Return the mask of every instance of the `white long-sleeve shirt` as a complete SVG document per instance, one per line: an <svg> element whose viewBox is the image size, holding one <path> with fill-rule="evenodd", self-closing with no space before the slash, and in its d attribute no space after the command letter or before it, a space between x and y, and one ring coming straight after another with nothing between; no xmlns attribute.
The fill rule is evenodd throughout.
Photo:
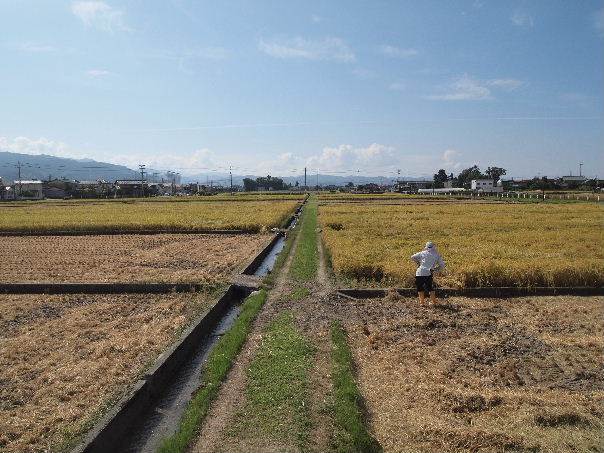
<svg viewBox="0 0 604 453"><path fill-rule="evenodd" d="M445 268L445 264L442 258L438 252L430 250L424 250L411 256L411 259L419 265L416 271L416 276L431 276L433 271L441 271Z"/></svg>

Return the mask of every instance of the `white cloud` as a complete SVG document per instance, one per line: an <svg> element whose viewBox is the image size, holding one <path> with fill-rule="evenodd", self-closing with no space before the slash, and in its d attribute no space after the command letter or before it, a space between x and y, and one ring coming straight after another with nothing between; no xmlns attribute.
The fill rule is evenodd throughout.
<svg viewBox="0 0 604 453"><path fill-rule="evenodd" d="M462 163L458 160L461 156L460 152L453 149L448 149L443 152L442 161L446 168L450 170L457 170L462 167Z"/></svg>
<svg viewBox="0 0 604 453"><path fill-rule="evenodd" d="M314 14L311 17L311 22L315 24L321 23L323 20L323 18L321 16Z"/></svg>
<svg viewBox="0 0 604 453"><path fill-rule="evenodd" d="M95 78L99 78L111 75L111 72L107 71L108 70L96 69L92 69L87 71L86 70L86 74L91 77Z"/></svg>
<svg viewBox="0 0 604 453"><path fill-rule="evenodd" d="M356 58L354 53L343 40L339 38L329 37L319 40L310 40L299 37L282 40L277 39L268 41L263 39L259 40L258 49L270 56L277 58L286 59L292 58L297 59L320 60L331 60L341 62L354 62Z"/></svg>
<svg viewBox="0 0 604 453"><path fill-rule="evenodd" d="M515 79L492 79L487 81L487 85L502 89L509 91L515 90L525 85L525 82Z"/></svg>
<svg viewBox="0 0 604 453"><path fill-rule="evenodd" d="M456 101L475 100L489 100L493 99L491 88L510 92L526 85L526 82L520 80L508 78L504 79L491 79L483 81L473 78L466 74L447 86L443 89L444 93L426 96L427 99L434 100Z"/></svg>
<svg viewBox="0 0 604 453"><path fill-rule="evenodd" d="M594 16L593 20L595 29L598 34L600 38L604 38L604 8L595 13Z"/></svg>
<svg viewBox="0 0 604 453"><path fill-rule="evenodd" d="M376 143L374 143L366 147L354 147L348 144L341 145L337 147L325 147L320 154L309 157L306 161L306 166L313 169L317 169L321 172L353 171L357 169L367 172L393 166L395 159L394 148Z"/></svg>
<svg viewBox="0 0 604 453"><path fill-rule="evenodd" d="M525 12L520 10L516 10L512 15L510 19L515 26L526 28L531 28L534 26L534 22L533 17L529 14Z"/></svg>
<svg viewBox="0 0 604 453"><path fill-rule="evenodd" d="M62 142L50 140L43 137L36 139L31 139L27 137L21 136L11 139L0 136L0 150L18 153L36 155L45 154L62 157L75 157L73 153L68 148L66 144Z"/></svg>
<svg viewBox="0 0 604 453"><path fill-rule="evenodd" d="M402 48L390 45L383 45L379 47L379 52L384 55L389 57L402 59L412 57L418 55L419 52L415 49L411 48Z"/></svg>
<svg viewBox="0 0 604 453"><path fill-rule="evenodd" d="M93 27L107 32L122 31L130 31L130 28L125 25L124 18L124 14L121 10L114 8L102 1L90 0L92 1L74 1L71 5L71 12L75 15L88 27Z"/></svg>
<svg viewBox="0 0 604 453"><path fill-rule="evenodd" d="M427 99L436 100L456 101L465 100L488 100L492 98L490 89L481 82L470 77L466 74L448 86L448 93L427 96Z"/></svg>
<svg viewBox="0 0 604 453"><path fill-rule="evenodd" d="M127 152L129 153L99 152L95 153L97 160L126 166L135 169L142 163L150 170L171 170L176 171L186 176L212 171L228 172L228 166L222 166L218 160L216 155L212 150L205 148L201 148L190 152L180 154L172 152L158 152L151 156L147 153Z"/></svg>
<svg viewBox="0 0 604 453"><path fill-rule="evenodd" d="M401 82L394 82L389 85L389 89L393 91L403 91L407 88L406 87L405 83Z"/></svg>

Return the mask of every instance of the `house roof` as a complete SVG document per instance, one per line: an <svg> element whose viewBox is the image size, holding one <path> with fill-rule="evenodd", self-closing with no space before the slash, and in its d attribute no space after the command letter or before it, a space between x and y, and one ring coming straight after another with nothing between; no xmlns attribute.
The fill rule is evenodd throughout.
<svg viewBox="0 0 604 453"><path fill-rule="evenodd" d="M16 180L15 179L14 184L42 184L42 181L38 180Z"/></svg>

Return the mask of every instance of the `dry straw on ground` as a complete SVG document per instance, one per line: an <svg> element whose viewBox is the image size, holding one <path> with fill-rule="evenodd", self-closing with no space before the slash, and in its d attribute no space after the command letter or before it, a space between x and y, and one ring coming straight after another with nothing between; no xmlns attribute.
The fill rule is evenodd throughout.
<svg viewBox="0 0 604 453"><path fill-rule="evenodd" d="M368 203L327 204L320 207L320 219L323 229L323 238L330 251L335 271L344 277L366 284L413 286L414 268L409 256L421 249L427 240L435 241L447 264L447 271L436 280L444 287L508 286L600 286L604 284L604 231L601 226L602 206L587 203L559 204L449 203L400 204L391 206Z"/></svg>
<svg viewBox="0 0 604 453"><path fill-rule="evenodd" d="M110 402L116 400L178 335L185 326L209 304L209 294L172 294L168 295L80 295L62 296L30 295L0 296L0 450L12 452L39 451L56 451L60 445L77 433Z"/></svg>
<svg viewBox="0 0 604 453"><path fill-rule="evenodd" d="M145 236L133 235L99 236L60 236L0 237L0 255L2 259L2 271L0 275L0 282L180 282L211 283L225 280L241 265L249 260L268 240L268 235L162 235Z"/></svg>
<svg viewBox="0 0 604 453"><path fill-rule="evenodd" d="M455 298L435 308L422 307L413 299L354 302L359 318L348 326L355 355L359 384L368 406L371 427L386 452L453 452L538 451L558 453L600 451L604 426L604 377L602 354L604 331L601 316L604 298L538 297L503 300L487 300Z"/></svg>

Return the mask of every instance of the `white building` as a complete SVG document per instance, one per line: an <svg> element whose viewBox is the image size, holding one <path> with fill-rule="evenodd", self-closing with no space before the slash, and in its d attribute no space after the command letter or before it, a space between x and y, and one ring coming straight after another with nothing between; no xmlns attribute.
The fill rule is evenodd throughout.
<svg viewBox="0 0 604 453"><path fill-rule="evenodd" d="M418 193L423 194L432 194L430 193L439 194L450 194L467 192L465 188L456 188L450 187L452 188L445 188L423 189L418 189Z"/></svg>
<svg viewBox="0 0 604 453"><path fill-rule="evenodd" d="M562 181L565 183L583 183L588 179L584 176L576 176L571 175L567 176L562 176Z"/></svg>
<svg viewBox="0 0 604 453"><path fill-rule="evenodd" d="M490 179L480 179L476 180L471 180L471 190L479 192L503 192L503 187L494 183L494 180Z"/></svg>
<svg viewBox="0 0 604 453"><path fill-rule="evenodd" d="M43 191L43 186L42 181L38 180L15 180L13 186L13 191L17 199L39 200L44 198Z"/></svg>

